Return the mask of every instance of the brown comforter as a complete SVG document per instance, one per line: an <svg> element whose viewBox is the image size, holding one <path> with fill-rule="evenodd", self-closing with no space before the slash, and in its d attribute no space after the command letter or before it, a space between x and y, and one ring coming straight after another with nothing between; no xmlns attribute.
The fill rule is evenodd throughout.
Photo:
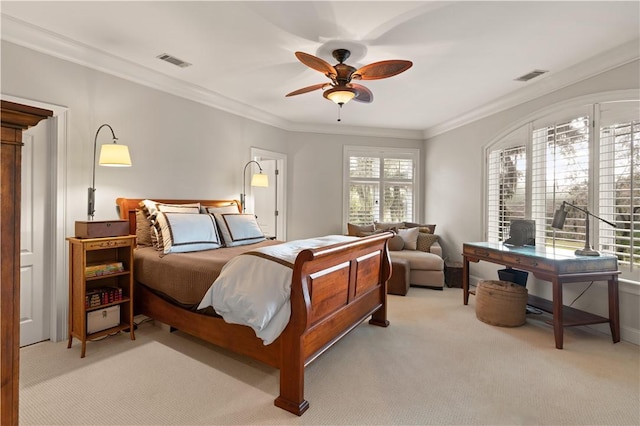
<svg viewBox="0 0 640 426"><path fill-rule="evenodd" d="M203 297L220 273L223 266L231 259L240 254L262 247L282 243L278 241L267 240L259 243L241 246L186 253L172 253L165 255L150 247L141 247L136 249L134 255L134 277L136 281L143 284L165 298L187 309L195 310Z"/></svg>

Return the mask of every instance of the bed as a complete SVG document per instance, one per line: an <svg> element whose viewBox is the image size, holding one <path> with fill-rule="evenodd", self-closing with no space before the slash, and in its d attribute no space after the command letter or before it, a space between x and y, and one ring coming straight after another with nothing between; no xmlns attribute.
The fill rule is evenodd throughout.
<svg viewBox="0 0 640 426"><path fill-rule="evenodd" d="M240 354L245 355L278 369L280 373L280 394L275 400L276 406L299 416L309 408L309 403L304 397L304 370L307 365L365 320L370 317L369 324L384 327L388 326L386 303L386 283L391 273L391 267L387 246L391 233L384 233L323 247L302 250L295 259L291 281L290 304L291 316L284 330L273 342L267 345L257 336L252 328L242 325L226 323L220 316L204 314L190 309L189 303L179 304L159 294L136 280L135 295L136 314L142 314L206 341ZM131 234L136 234L136 212L142 199L117 198L120 218L128 220ZM197 200L153 199L160 203L175 204L198 203L209 206L227 206L232 204L238 207L238 202L234 200Z"/></svg>

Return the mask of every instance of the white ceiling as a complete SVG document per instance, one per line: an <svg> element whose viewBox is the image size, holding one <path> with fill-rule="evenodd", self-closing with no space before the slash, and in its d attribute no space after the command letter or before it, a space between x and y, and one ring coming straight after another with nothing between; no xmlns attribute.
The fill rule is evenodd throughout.
<svg viewBox="0 0 640 426"><path fill-rule="evenodd" d="M120 76L285 129L359 134L374 133L421 139L482 116L504 109L639 57L640 1L534 2L336 1L230 1L159 2L153 1L14 2L2 0L2 39ZM295 60L294 51L303 51L335 64L330 52L336 48L349 48L353 55L345 62L355 67L387 59L413 60L413 68L390 79L360 82L375 94L372 104L352 102L342 108L342 121L337 123L338 106L323 98L320 90L285 99L286 92L330 80ZM194 65L182 69L155 58L165 52ZM524 84L513 79L536 69L549 70L547 74Z"/></svg>

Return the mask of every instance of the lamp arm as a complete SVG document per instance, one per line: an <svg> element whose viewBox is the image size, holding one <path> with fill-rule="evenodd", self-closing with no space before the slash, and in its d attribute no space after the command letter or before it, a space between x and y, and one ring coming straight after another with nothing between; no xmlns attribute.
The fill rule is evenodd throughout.
<svg viewBox="0 0 640 426"><path fill-rule="evenodd" d="M96 160L97 142L97 138L99 133L102 128L106 126L107 127L111 130L113 141L118 140L118 139L115 135L114 131L110 125L108 124L102 124L98 129L96 132L94 140L93 154L92 173L92 188L96 189L95 188L95 168Z"/></svg>
<svg viewBox="0 0 640 426"><path fill-rule="evenodd" d="M251 160L245 164L243 171L243 191L241 195L241 201L243 213L246 211L246 170L248 166L252 163L255 163L258 167L261 174L263 171L260 164L256 161L255 160Z"/></svg>
<svg viewBox="0 0 640 426"><path fill-rule="evenodd" d="M587 215L593 216L594 217L606 223L615 228L618 227L613 223L609 221L599 217L591 213L587 210L576 206L568 202L564 201L563 200L563 204L566 204L574 208L583 212Z"/></svg>
<svg viewBox="0 0 640 426"><path fill-rule="evenodd" d="M102 124L96 132L94 139L93 155L92 172L92 185L88 191L88 215L92 220L94 215L95 199L95 179L96 161L97 141L98 135L100 131L103 127L108 127L111 131L114 142L118 139L115 135L114 131L109 124Z"/></svg>

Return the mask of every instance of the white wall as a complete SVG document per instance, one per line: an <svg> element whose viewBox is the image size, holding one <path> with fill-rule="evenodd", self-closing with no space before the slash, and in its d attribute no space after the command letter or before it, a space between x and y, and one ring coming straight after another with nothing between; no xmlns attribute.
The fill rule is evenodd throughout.
<svg viewBox="0 0 640 426"><path fill-rule="evenodd" d="M400 139L331 135L311 133L292 133L288 135L289 168L291 172L288 185L291 196L289 203L289 234L291 238L303 238L319 235L347 232L342 226L343 204L343 149L345 145L396 147L422 149L422 141ZM417 215L422 218L421 208Z"/></svg>
<svg viewBox="0 0 640 426"><path fill-rule="evenodd" d="M66 199L68 226L70 231L75 220L86 220L86 207L87 189L91 184L91 166L95 133L101 124L107 123L112 126L120 142L129 146L133 164L131 168L96 167L96 220L112 219L117 217L115 197L214 198L240 198L243 165L250 159L250 146L281 152L286 151L286 132L178 97L8 43L2 42L2 94L69 107L68 134L68 168L67 173L68 193ZM103 129L98 138L98 145L111 142L109 129Z"/></svg>
<svg viewBox="0 0 640 426"><path fill-rule="evenodd" d="M508 129L553 106L571 99L611 91L640 88L640 60L632 62L523 104L431 138L425 141L425 212L427 220L437 224L437 232L441 237L444 255L454 260L461 260L463 242L484 241L483 228L483 148ZM620 309L622 338L640 344L640 317L638 311L640 304L640 287L635 283L620 282ZM573 306L607 317L606 283L598 283ZM475 278L496 279L497 266L484 262L471 265L471 273ZM529 291L543 297L550 297L550 286L544 283L532 282L530 277ZM576 284L565 287L565 300L570 301L587 285Z"/></svg>

